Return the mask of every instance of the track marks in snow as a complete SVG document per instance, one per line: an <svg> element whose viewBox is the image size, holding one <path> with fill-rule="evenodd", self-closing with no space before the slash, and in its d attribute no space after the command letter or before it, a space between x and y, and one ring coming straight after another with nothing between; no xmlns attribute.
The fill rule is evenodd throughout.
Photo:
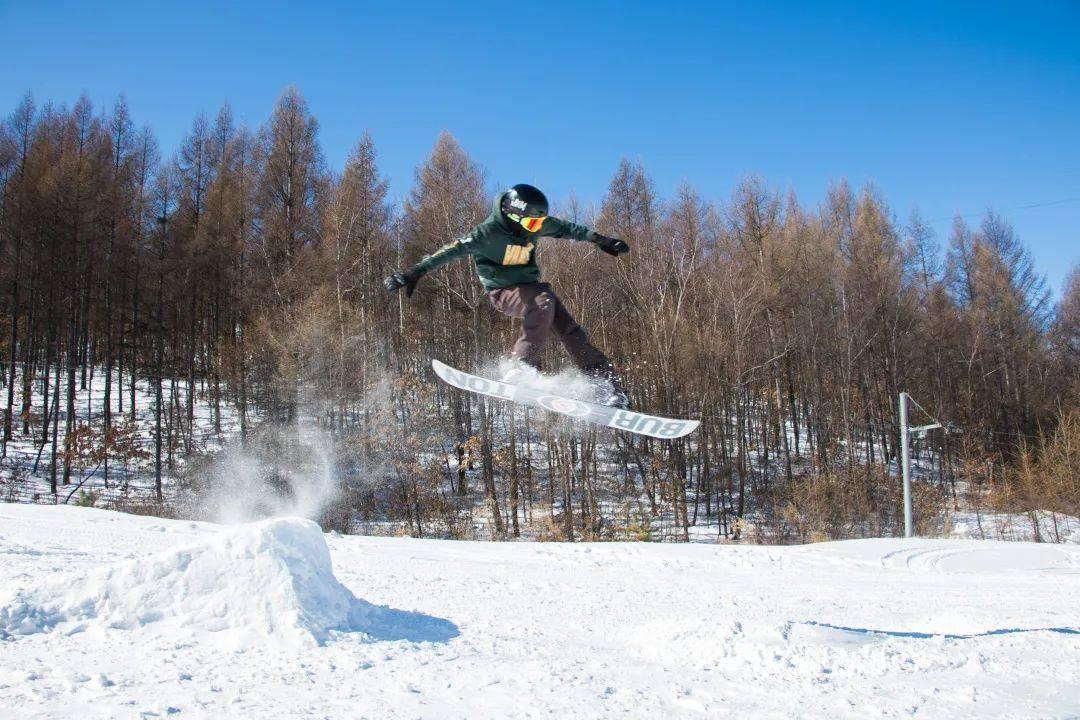
<svg viewBox="0 0 1080 720"><path fill-rule="evenodd" d="M91 708L101 717L165 716L170 706L194 717L589 717L662 718L765 717L851 718L880 717L1070 717L1080 708L1075 669L1080 663L1075 597L1080 590L1073 557L1057 558L1030 544L1029 566L1015 556L1001 569L986 568L993 556L972 553L1001 543L876 540L787 548L657 545L472 543L327 536L335 576L352 594L401 614L399 622L376 616L374 626L405 625L412 634L330 632L324 645L299 651L252 647L223 653L206 635L155 634L95 627L71 636L47 632L0 644L0 711L0 716L76 716ZM0 562L0 584L17 572L75 572L48 547L95 550L94 534L110 526L123 542L81 562L102 565L122 551L145 555L177 543L182 533L219 533L223 528L160 521L101 522L109 514L85 509L68 516L31 508L16 532L4 528L0 549L19 545L44 551L40 556L8 555L19 567ZM444 619L458 628L446 641L417 632L416 615ZM956 554L942 558L928 552L952 549Z"/></svg>
<svg viewBox="0 0 1080 720"><path fill-rule="evenodd" d="M892 569L901 567L922 572L967 573L1027 572L1042 573L1080 573L1080 553L1070 548L1052 545L1021 543L995 543L971 541L926 547L905 547L883 554L880 561L883 568Z"/></svg>

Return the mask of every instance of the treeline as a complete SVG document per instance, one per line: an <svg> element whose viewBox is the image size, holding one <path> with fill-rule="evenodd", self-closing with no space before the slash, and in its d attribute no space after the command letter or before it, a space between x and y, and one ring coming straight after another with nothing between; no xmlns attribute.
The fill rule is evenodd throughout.
<svg viewBox="0 0 1080 720"><path fill-rule="evenodd" d="M620 163L600 207L566 198L558 214L628 241L634 252L616 261L587 245L552 240L540 257L546 278L623 372L638 409L702 419L701 431L681 442L655 442L572 425L452 391L432 380L431 357L465 368L481 367L509 349L517 329L490 308L468 262L425 277L412 300L384 292L379 279L464 233L489 211L492 193L477 165L446 132L417 169L414 188L400 207L390 205L371 137L360 136L341 174L329 170L319 147L317 122L298 92L290 88L258 130L238 127L226 105L212 121L199 116L176 154L163 158L150 128L137 128L123 100L103 111L83 97L72 108L22 101L0 130L0 359L3 363L3 455L15 436L30 438L51 457L51 490L70 482L79 427L97 427L101 443L119 445L136 413L138 383L152 388L154 428L150 460L160 500L172 456L195 452L196 401L209 403L217 430L225 407L234 409L244 438L265 423L287 423L312 412L334 438L344 477L362 472L344 495L341 516L401 522L414 534L469 535L479 523L499 537L535 529L552 537L651 537L659 517L683 539L699 524L736 537L751 525L760 538L789 541L895 532L899 524L897 396L905 390L951 430L928 435L929 479L920 489L923 522L932 522L975 485L1019 509L1080 513L1076 430L1080 372L1080 273L1074 270L1056 307L1009 222L991 212L974 228L958 218L943 249L917 214L900 223L877 192L838 183L816 209L749 178L723 200L709 200L686 186L662 200L640 164ZM98 372L105 383L101 410L78 408L75 397ZM550 348L550 368L560 364L559 348Z"/></svg>

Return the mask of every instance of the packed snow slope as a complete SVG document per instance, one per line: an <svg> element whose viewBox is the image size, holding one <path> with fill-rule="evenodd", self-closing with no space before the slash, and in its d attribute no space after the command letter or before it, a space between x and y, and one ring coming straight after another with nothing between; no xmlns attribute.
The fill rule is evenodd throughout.
<svg viewBox="0 0 1080 720"><path fill-rule="evenodd" d="M963 717L1080 718L1080 546L972 541L871 540L783 548L692 545L478 543L324 535L309 521L283 518L234 527L165 520L73 507L0 505L0 717L415 718L609 717L770 718Z"/></svg>

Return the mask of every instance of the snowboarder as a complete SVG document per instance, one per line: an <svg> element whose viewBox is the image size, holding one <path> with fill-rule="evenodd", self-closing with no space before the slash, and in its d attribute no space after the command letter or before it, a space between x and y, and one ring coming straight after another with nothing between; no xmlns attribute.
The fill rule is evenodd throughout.
<svg viewBox="0 0 1080 720"><path fill-rule="evenodd" d="M498 312L522 320L522 332L511 353L512 364L501 382L512 383L521 379L525 365L540 372L542 350L552 331L556 334L577 367L592 378L609 383L612 391L603 399L604 404L626 409L629 401L613 365L605 355L590 342L584 330L574 319L547 283L541 283L535 251L540 237L565 238L592 242L606 253L615 256L629 252L629 246L622 240L602 235L584 226L548 216L549 206L546 196L538 189L527 184L518 184L497 195L491 214L461 238L447 244L406 270L393 273L384 280L385 289L392 292L405 288L407 298L412 295L420 278L439 267L470 254L488 299Z"/></svg>

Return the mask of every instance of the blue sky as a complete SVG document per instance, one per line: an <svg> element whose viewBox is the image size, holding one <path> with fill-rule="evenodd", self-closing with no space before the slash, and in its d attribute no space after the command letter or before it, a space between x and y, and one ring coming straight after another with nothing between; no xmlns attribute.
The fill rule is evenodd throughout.
<svg viewBox="0 0 1080 720"><path fill-rule="evenodd" d="M403 196L440 130L449 129L487 173L490 186L533 181L558 200L572 192L585 201L600 201L620 157L642 161L665 197L686 181L708 198L724 200L742 177L757 173L779 190L793 189L805 205L817 205L831 182L874 183L901 221L917 207L945 243L954 213L969 215L973 224L988 207L1008 215L1056 292L1080 250L1080 2L897 2L827 3L623 2L378 3L276 2L65 2L0 0L0 113L9 113L28 89L38 99L71 104L83 91L100 106L124 94L137 121L152 126L166 153L175 149L198 112L211 117L228 100L239 120L253 126L265 120L283 87L295 83L320 121L322 146L329 165L338 170L361 132L371 131L395 197Z"/></svg>

